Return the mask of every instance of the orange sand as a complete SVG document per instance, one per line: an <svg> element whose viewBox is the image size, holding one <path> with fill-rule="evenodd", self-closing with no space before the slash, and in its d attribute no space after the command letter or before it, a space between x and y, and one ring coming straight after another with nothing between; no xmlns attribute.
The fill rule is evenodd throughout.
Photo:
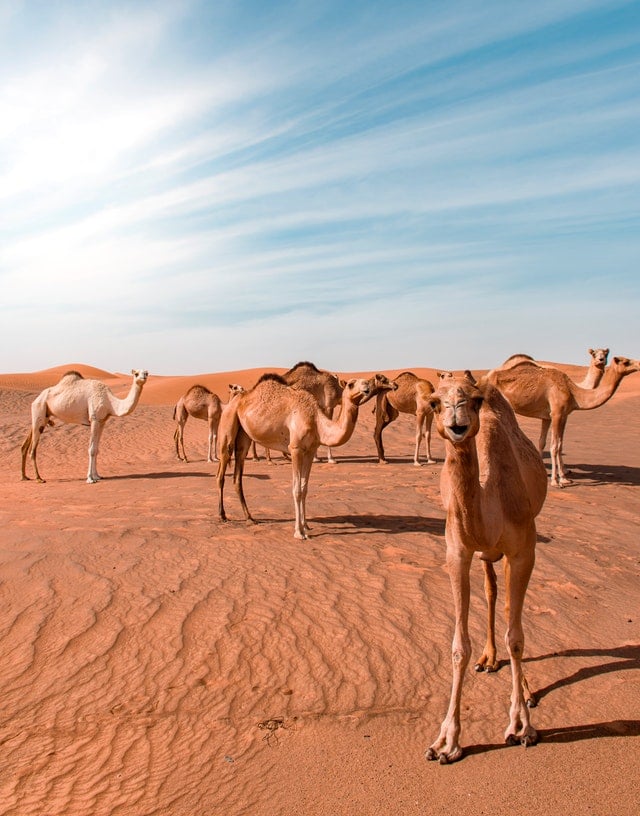
<svg viewBox="0 0 640 816"><path fill-rule="evenodd" d="M423 751L436 736L449 696L452 607L444 560L444 516L439 499L439 465L413 467L413 421L404 415L384 432L389 465L376 464L371 403L364 406L351 442L336 451L338 465L314 464L307 506L313 535L306 543L294 540L289 464L282 458L248 463L244 491L258 525L246 526L229 482L226 525L216 521L215 465L206 463L206 423L190 419L184 434L189 464L174 458L172 406L189 385L200 381L225 398L229 381L251 386L259 370L186 377L150 377L135 413L107 424L98 461L103 482L86 485L88 429L63 425L45 431L38 460L46 484L20 481L20 446L28 429L30 401L70 367L103 379L119 396L127 392L130 378L73 364L33 374L0 376L1 593L0 734L0 813L4 816L215 816L309 816L547 814L636 815L640 801L640 635L638 522L640 518L640 376L628 377L605 407L569 417L564 454L576 482L565 490L551 489L538 523L538 559L525 605L526 673L541 702L532 715L542 741L530 749L503 745L511 686L508 665L494 675L468 673L463 698L463 761L447 767L425 761ZM476 655L482 648L484 624L481 568L474 568L471 631ZM539 422L522 420L524 430L537 440ZM444 447L438 438L432 447L441 462ZM415 372L433 379L433 368Z"/></svg>

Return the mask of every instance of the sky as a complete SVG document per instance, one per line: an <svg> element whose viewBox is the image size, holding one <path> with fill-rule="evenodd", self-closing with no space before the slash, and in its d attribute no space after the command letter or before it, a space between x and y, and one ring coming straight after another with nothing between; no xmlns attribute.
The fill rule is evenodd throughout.
<svg viewBox="0 0 640 816"><path fill-rule="evenodd" d="M539 0L535 3L487 0L362 0L103 2L0 1L0 372L27 372L80 362L113 372L141 368L163 375L185 375L262 367L288 367L303 359L337 372L433 367L452 369L492 368L514 353L528 353L538 359L588 365L588 348L609 347L614 354L640 358L640 2Z"/></svg>

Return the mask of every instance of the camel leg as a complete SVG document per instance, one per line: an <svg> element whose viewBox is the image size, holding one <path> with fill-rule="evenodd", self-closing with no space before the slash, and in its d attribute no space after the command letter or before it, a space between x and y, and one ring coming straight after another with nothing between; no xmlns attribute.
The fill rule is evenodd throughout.
<svg viewBox="0 0 640 816"><path fill-rule="evenodd" d="M437 460L431 455L431 432L433 420L433 410L428 410L425 416L424 422L426 446L427 464L435 463Z"/></svg>
<svg viewBox="0 0 640 816"><path fill-rule="evenodd" d="M542 457L546 445L548 432L551 425L551 419L541 419L541 428L539 440L538 445L538 449Z"/></svg>
<svg viewBox="0 0 640 816"><path fill-rule="evenodd" d="M207 461L210 462L217 461L216 451L217 443L217 435L215 426L213 422L209 420L208 429L208 450Z"/></svg>
<svg viewBox="0 0 640 816"><path fill-rule="evenodd" d="M41 483L45 481L40 475L38 470L37 463L36 453L40 436L42 432L40 426L35 425L29 433L23 443L21 449L22 458L21 467L21 476L22 480L30 480L26 473L26 464L27 454L30 458L35 472L36 480Z"/></svg>
<svg viewBox="0 0 640 816"><path fill-rule="evenodd" d="M563 438L567 419L566 415L552 418L550 447L552 472L551 473L551 484L557 486L562 487L573 482L565 472L563 460Z"/></svg>
<svg viewBox="0 0 640 816"><path fill-rule="evenodd" d="M97 471L97 457L99 449L99 443L105 423L94 419L91 421L89 451L89 464L87 478L87 484L95 483L101 479Z"/></svg>
<svg viewBox="0 0 640 816"><path fill-rule="evenodd" d="M426 759L437 760L443 765L457 760L462 756L462 750L459 744L461 695L464 676L471 655L471 646L468 630L468 622L470 591L469 574L472 554L464 548L447 541L447 563L452 589L455 613L455 629L452 647L452 666L453 672L451 696L447 714L442 724L438 738L429 748L426 753Z"/></svg>
<svg viewBox="0 0 640 816"><path fill-rule="evenodd" d="M232 449L230 445L223 445L221 449L216 479L218 491L219 507L219 521L227 521L226 514L224 508L224 487L226 471L231 458Z"/></svg>
<svg viewBox="0 0 640 816"><path fill-rule="evenodd" d="M379 463L387 463L384 452L382 437L382 432L391 422L397 418L399 412L389 404L384 393L378 395L376 399L376 423L374 431L374 438L377 450Z"/></svg>
<svg viewBox="0 0 640 816"><path fill-rule="evenodd" d="M524 649L524 634L522 624L522 614L525 596L535 559L535 528L532 523L528 536L529 540L525 549L514 556L508 557L505 564L505 579L507 631L505 637L505 641L510 658L512 674L512 687L509 725L505 732L505 741L509 744L520 744L527 746L537 743L538 736L530 721L526 695L529 690L522 668L522 660Z"/></svg>
<svg viewBox="0 0 640 816"><path fill-rule="evenodd" d="M477 671L495 672L499 666L496 658L497 652L495 638L495 614L497 595L497 583L495 569L491 561L482 560L484 571L484 586L487 605L487 638L483 653L473 668Z"/></svg>
<svg viewBox="0 0 640 816"><path fill-rule="evenodd" d="M177 414L177 425L174 435L177 459L186 462L188 461L184 447L184 429L188 417L188 413L183 407Z"/></svg>
<svg viewBox="0 0 640 816"><path fill-rule="evenodd" d="M416 435L415 439L414 466L421 466L420 459L420 448L423 439L426 439L426 464L436 463L431 454L431 429L433 418L433 411L418 411L416 415Z"/></svg>
<svg viewBox="0 0 640 816"><path fill-rule="evenodd" d="M245 461L251 445L252 440L240 425L235 439L234 454L235 461L234 470L234 484L246 521L256 523L251 515L246 502L243 489L243 474Z"/></svg>
<svg viewBox="0 0 640 816"><path fill-rule="evenodd" d="M291 447L292 471L292 490L295 515L294 538L304 540L308 538L307 532L309 528L306 522L306 499L311 468L315 453L296 447Z"/></svg>

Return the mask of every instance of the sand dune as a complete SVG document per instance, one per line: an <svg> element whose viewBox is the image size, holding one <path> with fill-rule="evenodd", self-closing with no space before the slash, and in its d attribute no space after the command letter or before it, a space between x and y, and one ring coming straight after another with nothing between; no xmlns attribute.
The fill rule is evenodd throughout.
<svg viewBox="0 0 640 816"><path fill-rule="evenodd" d="M461 762L444 768L423 759L424 750L435 737L449 698L452 608L444 558L444 517L438 493L443 443L433 442L438 465L412 466L414 424L404 415L385 431L386 467L376 463L371 404L363 406L352 441L335 451L340 463L313 465L307 507L313 534L307 542L292 539L291 467L281 456L247 464L244 492L258 525L246 526L232 488L227 493L227 524L216 520L215 465L206 463L206 423L190 419L184 432L190 463L175 460L172 405L193 382L202 382L225 399L229 381L251 386L263 369L184 377L150 377L135 413L107 423L100 454L101 483L86 485L88 429L63 425L45 431L38 460L46 483L20 482L20 446L29 426L29 406L36 393L71 368L102 379L120 396L128 391L130 376L73 364L30 374L0 375L0 428L2 652L0 741L3 751L0 802L2 816L153 815L225 816L515 813L636 814L640 796L640 637L638 523L640 512L640 374L627 378L606 406L569 417L564 453L576 481L565 490L551 489L538 523L538 557L525 608L526 671L541 703L532 716L542 742L530 749L505 747L501 738L508 719L509 667L491 675L468 673L465 686ZM473 569L471 631L476 655L483 644L482 570ZM526 432L537 439L539 422L521 420ZM415 370L432 380L434 368Z"/></svg>

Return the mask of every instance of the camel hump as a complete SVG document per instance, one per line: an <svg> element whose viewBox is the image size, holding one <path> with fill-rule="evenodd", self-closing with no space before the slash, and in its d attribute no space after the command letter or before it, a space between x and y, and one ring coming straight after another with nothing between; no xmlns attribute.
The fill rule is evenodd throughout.
<svg viewBox="0 0 640 816"><path fill-rule="evenodd" d="M314 363L307 361L299 361L286 373L290 374L300 368L308 368L317 373L321 373L320 371Z"/></svg>
<svg viewBox="0 0 640 816"><path fill-rule="evenodd" d="M201 384L195 384L191 386L187 392L187 394L195 395L198 394L204 394L208 395L212 394L211 390L205 386Z"/></svg>
<svg viewBox="0 0 640 816"><path fill-rule="evenodd" d="M268 372L261 375L255 385L257 385L263 382L272 381L279 383L283 385L288 385L285 379L280 375L276 373L272 372Z"/></svg>
<svg viewBox="0 0 640 816"><path fill-rule="evenodd" d="M70 370L65 372L61 378L60 382L64 381L71 381L80 379L84 379L82 374L76 370Z"/></svg>

